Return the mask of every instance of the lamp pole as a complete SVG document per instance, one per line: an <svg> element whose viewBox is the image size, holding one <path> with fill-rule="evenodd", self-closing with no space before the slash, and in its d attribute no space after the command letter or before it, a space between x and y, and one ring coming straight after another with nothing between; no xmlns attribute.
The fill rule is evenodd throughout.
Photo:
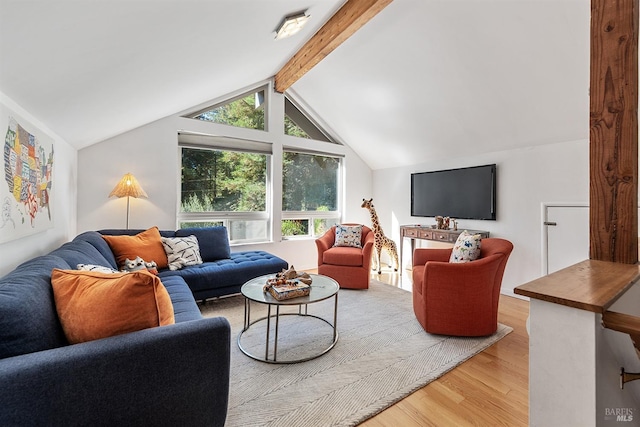
<svg viewBox="0 0 640 427"><path fill-rule="evenodd" d="M131 196L127 195L127 209L126 224L126 228L128 231L129 227L129 213L130 201L130 197Z"/></svg>

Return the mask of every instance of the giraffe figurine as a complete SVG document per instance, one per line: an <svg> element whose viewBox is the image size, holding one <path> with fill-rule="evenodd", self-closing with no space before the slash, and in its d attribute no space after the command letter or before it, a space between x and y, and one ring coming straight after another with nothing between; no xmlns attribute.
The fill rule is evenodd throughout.
<svg viewBox="0 0 640 427"><path fill-rule="evenodd" d="M371 218L374 237L375 258L377 267L378 274L381 274L381 263L380 258L382 249L386 250L390 257L393 258L394 264L394 271L398 271L399 265L396 243L391 239L385 236L379 222L378 217L371 199L367 200L363 199L361 207L369 210ZM374 265L374 270L376 269Z"/></svg>

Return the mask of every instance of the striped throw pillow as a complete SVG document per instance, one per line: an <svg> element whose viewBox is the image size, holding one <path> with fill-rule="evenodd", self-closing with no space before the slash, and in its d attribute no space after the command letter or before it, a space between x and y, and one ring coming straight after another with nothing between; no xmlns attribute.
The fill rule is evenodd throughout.
<svg viewBox="0 0 640 427"><path fill-rule="evenodd" d="M172 270L177 270L183 267L200 264L203 262L200 253L198 241L196 237L192 235L185 237L178 237L170 238L162 237L162 242L167 256L169 269Z"/></svg>

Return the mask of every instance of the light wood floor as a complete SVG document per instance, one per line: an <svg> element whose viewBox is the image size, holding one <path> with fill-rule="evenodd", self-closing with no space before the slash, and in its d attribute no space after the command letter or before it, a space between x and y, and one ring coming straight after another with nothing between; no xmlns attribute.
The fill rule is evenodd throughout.
<svg viewBox="0 0 640 427"><path fill-rule="evenodd" d="M477 426L528 426L528 336L525 325L529 310L529 301L502 295L499 308L499 322L512 327L513 331L503 339L453 370L360 425L360 427ZM411 290L411 271L404 271L402 276L388 268L380 275L372 273L371 277L386 283L406 289Z"/></svg>

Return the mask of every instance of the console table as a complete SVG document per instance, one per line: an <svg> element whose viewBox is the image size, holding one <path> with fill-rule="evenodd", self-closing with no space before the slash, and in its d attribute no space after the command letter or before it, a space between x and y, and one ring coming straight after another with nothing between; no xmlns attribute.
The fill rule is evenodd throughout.
<svg viewBox="0 0 640 427"><path fill-rule="evenodd" d="M413 253L415 249L415 239L445 242L454 244L459 236L465 229L460 227L458 230L448 229L449 230L440 229L435 229L430 226L420 225L401 225L400 228L401 241L400 248L400 266L402 269L402 263L403 243L405 237L411 239L411 257L413 257ZM489 237L489 231L473 230L466 229L470 233L473 234L480 234L483 239Z"/></svg>

